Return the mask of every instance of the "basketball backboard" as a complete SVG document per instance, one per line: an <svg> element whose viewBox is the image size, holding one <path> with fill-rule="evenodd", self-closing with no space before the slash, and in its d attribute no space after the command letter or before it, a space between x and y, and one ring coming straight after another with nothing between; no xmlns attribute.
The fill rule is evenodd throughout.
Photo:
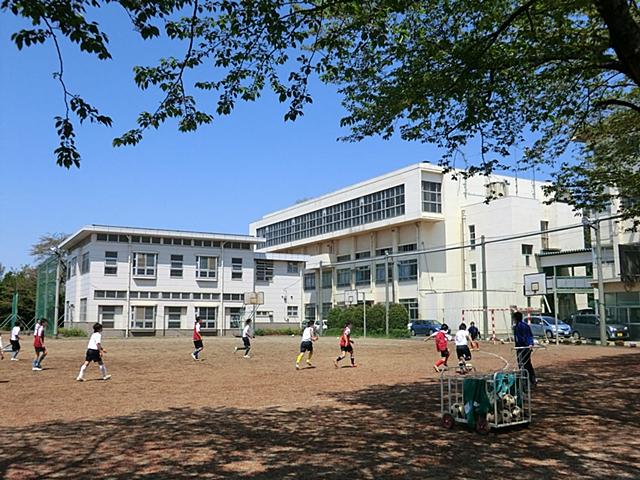
<svg viewBox="0 0 640 480"><path fill-rule="evenodd" d="M543 273L536 273L534 274L526 274L523 276L524 282L524 296L530 296L543 295L547 293L546 286L546 275Z"/></svg>

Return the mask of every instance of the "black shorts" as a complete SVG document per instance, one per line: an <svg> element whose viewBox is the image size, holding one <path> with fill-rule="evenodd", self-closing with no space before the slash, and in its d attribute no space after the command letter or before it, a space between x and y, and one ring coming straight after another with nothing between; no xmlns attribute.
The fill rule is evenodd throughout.
<svg viewBox="0 0 640 480"><path fill-rule="evenodd" d="M242 337L243 343L246 349L250 347L250 341L249 337Z"/></svg>
<svg viewBox="0 0 640 480"><path fill-rule="evenodd" d="M34 347L36 353L41 353L46 352L46 348L43 346L39 347Z"/></svg>
<svg viewBox="0 0 640 480"><path fill-rule="evenodd" d="M444 349L446 350L440 351L440 353L442 358L444 358L449 357L450 353L449 353L448 349Z"/></svg>
<svg viewBox="0 0 640 480"><path fill-rule="evenodd" d="M193 342L194 346L196 349L200 349L203 348L203 342L200 338L200 340L194 340Z"/></svg>
<svg viewBox="0 0 640 480"><path fill-rule="evenodd" d="M466 345L462 345L464 346L456 346L456 351L458 358L464 358L465 361L471 360L471 353L468 346Z"/></svg>
<svg viewBox="0 0 640 480"><path fill-rule="evenodd" d="M90 349L88 349L86 353L85 361L90 362L94 362L101 363L102 359L98 350Z"/></svg>
<svg viewBox="0 0 640 480"><path fill-rule="evenodd" d="M21 348L19 340L10 340L10 343L12 347L12 351L15 352L20 350Z"/></svg>
<svg viewBox="0 0 640 480"><path fill-rule="evenodd" d="M469 335L471 336L471 340L474 341L476 341L479 337L479 335Z"/></svg>
<svg viewBox="0 0 640 480"><path fill-rule="evenodd" d="M309 352L313 352L313 342L311 341L302 341L300 347L300 352L303 353L309 351Z"/></svg>
<svg viewBox="0 0 640 480"><path fill-rule="evenodd" d="M345 346L341 346L340 348L342 352L346 352L353 353L353 348L351 344Z"/></svg>

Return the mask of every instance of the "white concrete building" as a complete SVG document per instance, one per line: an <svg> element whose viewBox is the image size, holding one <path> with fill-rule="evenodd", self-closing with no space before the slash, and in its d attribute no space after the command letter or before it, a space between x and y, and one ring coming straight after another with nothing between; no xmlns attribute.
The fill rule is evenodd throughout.
<svg viewBox="0 0 640 480"><path fill-rule="evenodd" d="M305 317L316 319L325 315L330 307L343 301L345 290L357 289L369 304L384 302L386 297L385 260L390 263L388 274L390 300L400 302L408 308L411 318L431 318L457 325L463 309L482 308L482 262L479 244L482 235L488 239L527 232L537 232L581 223L568 205L559 203L545 205L541 182L496 175L454 180L439 167L426 163L418 163L269 214L250 225L250 234L267 240L260 251L312 256L304 276ZM488 307L529 306L530 300L523 296L523 274L538 272L535 254L544 250L584 248L583 231L579 229L544 234L502 243L488 243L486 248ZM423 254L411 252L464 245L469 247ZM488 194L496 198L488 204L484 202Z"/></svg>
<svg viewBox="0 0 640 480"><path fill-rule="evenodd" d="M264 304L256 307L256 328L273 328L285 325L299 326L302 313L302 273L306 256L255 252L255 245L264 240L251 236L93 225L88 225L63 241L59 248L67 253L68 262L65 298L65 326L87 328L97 321L103 324L107 333L127 335L163 335L190 334L195 316L202 317L204 334L233 334L238 332L242 321L252 313L253 307L244 305L244 293L253 291L264 292Z"/></svg>

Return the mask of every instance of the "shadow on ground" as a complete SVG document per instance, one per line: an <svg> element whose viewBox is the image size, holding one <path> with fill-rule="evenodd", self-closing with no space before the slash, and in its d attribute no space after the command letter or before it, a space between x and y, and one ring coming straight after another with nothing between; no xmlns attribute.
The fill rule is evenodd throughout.
<svg viewBox="0 0 640 480"><path fill-rule="evenodd" d="M0 477L10 479L49 478L82 479L203 479L252 478L256 479L311 478L374 478L423 479L470 478L534 479L567 477L585 479L640 479L640 443L636 437L640 422L640 355L626 355L573 363L554 369L539 370L543 383L534 394L534 423L527 428L494 432L484 438L459 426L449 431L440 427L439 410L440 387L436 380L391 386L376 386L343 396L331 396L331 405L291 411L277 407L255 411L236 409L178 409L74 423L58 422L5 431L0 452Z"/></svg>

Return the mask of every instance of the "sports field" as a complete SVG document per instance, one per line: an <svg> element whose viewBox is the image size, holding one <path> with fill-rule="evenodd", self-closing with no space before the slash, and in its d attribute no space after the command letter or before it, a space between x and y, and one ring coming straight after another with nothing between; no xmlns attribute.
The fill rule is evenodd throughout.
<svg viewBox="0 0 640 480"><path fill-rule="evenodd" d="M100 381L97 366L90 365L84 383L73 381L84 358L86 340L48 340L49 355L41 372L31 372L32 348L25 344L20 362L0 361L2 439L0 443L0 478L22 480L40 478L89 479L227 479L231 478L428 479L540 479L544 478L615 479L640 479L640 352L634 349L581 346L552 346L535 354L533 360L542 384L533 393L534 422L527 428L494 432L484 437L458 426L446 431L439 422L439 379L431 367L437 355L433 344L412 340L355 340L357 368L349 368L347 358L337 370L332 362L338 351L336 338L321 338L315 345L314 367L297 371L293 368L300 337L261 337L254 340L253 359L232 352L239 340L230 338L205 338L204 361L194 362L189 355L192 345L190 339L105 339L105 361L113 380ZM482 352L474 352L474 365L481 371L497 370L513 357L509 345L482 345Z"/></svg>

